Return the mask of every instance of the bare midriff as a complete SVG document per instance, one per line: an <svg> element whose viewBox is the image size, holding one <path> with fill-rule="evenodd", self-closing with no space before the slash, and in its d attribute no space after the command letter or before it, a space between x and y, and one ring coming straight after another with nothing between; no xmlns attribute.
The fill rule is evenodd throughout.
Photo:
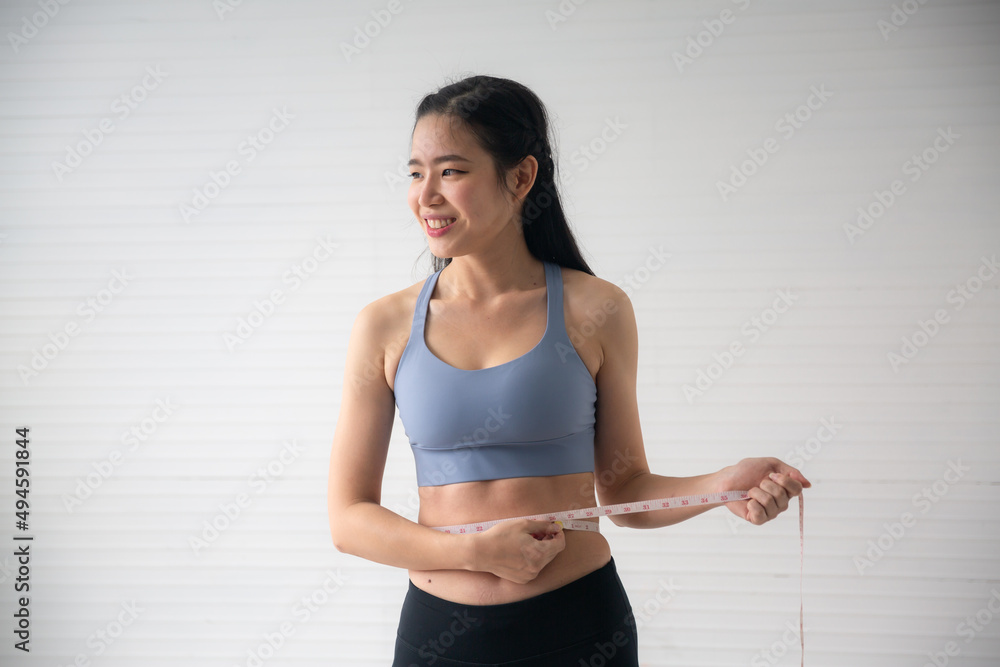
<svg viewBox="0 0 1000 667"><path fill-rule="evenodd" d="M420 504L418 523L429 526L445 526L597 506L593 473L587 472L545 477L527 477L469 482L419 488ZM564 530L566 547L528 583L516 583L488 572L464 570L409 570L409 577L415 586L435 596L462 604L501 604L526 599L561 587L607 564L611 557L610 545L599 532Z"/></svg>

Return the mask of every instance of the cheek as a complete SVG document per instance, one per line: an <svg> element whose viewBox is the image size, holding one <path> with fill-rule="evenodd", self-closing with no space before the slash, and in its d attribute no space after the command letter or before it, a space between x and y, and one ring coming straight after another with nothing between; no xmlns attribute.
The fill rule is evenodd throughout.
<svg viewBox="0 0 1000 667"><path fill-rule="evenodd" d="M450 194L450 200L462 209L470 214L480 214L493 208L495 201L489 191L481 187L474 187L474 184L462 184L466 186L457 188Z"/></svg>

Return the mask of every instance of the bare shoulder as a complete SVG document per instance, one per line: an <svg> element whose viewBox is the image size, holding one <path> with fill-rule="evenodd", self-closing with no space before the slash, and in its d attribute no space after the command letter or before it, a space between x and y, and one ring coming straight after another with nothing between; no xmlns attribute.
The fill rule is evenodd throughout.
<svg viewBox="0 0 1000 667"><path fill-rule="evenodd" d="M404 320L408 320L412 315L416 300L422 283L415 284L398 291L380 297L365 305L357 315L357 326L363 327L370 335L385 342L386 338L378 333L390 333L401 326Z"/></svg>
<svg viewBox="0 0 1000 667"><path fill-rule="evenodd" d="M635 349L637 345L636 322L631 302L626 292L616 284L585 272L563 267L562 272L563 276L567 331L580 356L596 380L598 372L616 352Z"/></svg>
<svg viewBox="0 0 1000 667"><path fill-rule="evenodd" d="M568 311L581 319L599 317L598 313L609 315L623 311L631 315L632 311L632 304L626 292L616 284L604 279L576 269L562 267L565 300Z"/></svg>
<svg viewBox="0 0 1000 667"><path fill-rule="evenodd" d="M380 370L389 389L393 389L395 373L399 360L408 341L415 305L424 281L422 280L405 288L378 298L364 306L357 315L351 336L355 354L364 357L363 364L366 368L365 373L370 376L376 367Z"/></svg>

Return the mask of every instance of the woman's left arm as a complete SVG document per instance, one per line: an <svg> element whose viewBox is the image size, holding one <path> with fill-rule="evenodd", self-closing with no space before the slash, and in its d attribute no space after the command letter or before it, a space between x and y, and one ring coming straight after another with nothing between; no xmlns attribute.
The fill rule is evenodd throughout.
<svg viewBox="0 0 1000 667"><path fill-rule="evenodd" d="M605 305L610 297L615 308L604 307L607 317L597 333L603 355L597 378L597 394L595 436L595 482L599 504L606 505L649 499L703 494L731 490L749 490L750 499L726 504L732 512L754 524L763 524L787 509L790 498L812 485L798 470L775 458L750 458L713 473L689 477L669 477L651 473L646 460L639 419L636 392L638 349L637 327L631 301L621 288L606 282L604 286L607 291L597 300ZM714 506L701 506L665 509L609 517L618 525L636 528L654 528L677 523L704 512Z"/></svg>

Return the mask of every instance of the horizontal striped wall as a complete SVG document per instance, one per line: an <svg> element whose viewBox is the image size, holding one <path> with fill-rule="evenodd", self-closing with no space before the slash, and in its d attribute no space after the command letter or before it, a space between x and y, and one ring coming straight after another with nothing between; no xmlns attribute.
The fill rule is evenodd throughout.
<svg viewBox="0 0 1000 667"><path fill-rule="evenodd" d="M401 171L417 101L449 78L475 72L514 78L534 89L552 112L566 210L594 271L628 290L636 311L640 342L639 399L645 446L654 473L685 476L715 470L749 456L775 456L801 467L814 485L807 495L803 589L808 663L817 666L996 665L1000 657L1000 523L991 511L1000 497L1000 303L998 197L1000 6L988 0L795 2L789 0L420 2L9 0L0 11L0 351L0 526L3 665L201 665L388 665L407 573L336 552L330 540L325 499L330 441L336 426L349 327L364 304L426 278L431 268L419 228L409 217ZM718 509L666 530L635 531L604 525L639 621L643 666L798 665L799 539L794 510L759 528ZM384 506L414 518L415 473L402 426L396 423L384 483ZM16 536L31 535L31 654L15 650ZM16 426L30 426L30 529L15 529Z"/></svg>

